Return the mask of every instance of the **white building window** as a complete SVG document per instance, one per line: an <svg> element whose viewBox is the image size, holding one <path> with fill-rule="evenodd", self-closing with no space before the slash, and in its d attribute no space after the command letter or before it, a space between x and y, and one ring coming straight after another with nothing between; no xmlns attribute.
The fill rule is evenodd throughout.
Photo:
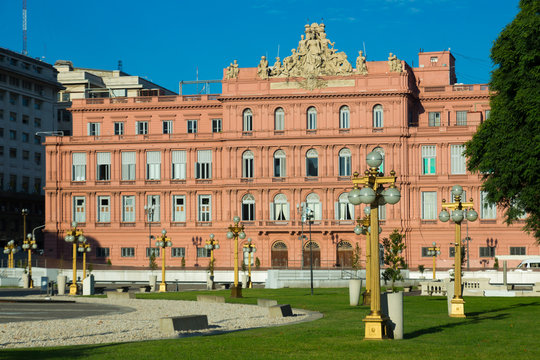
<svg viewBox="0 0 540 360"><path fill-rule="evenodd" d="M338 202L335 203L335 220L350 220L354 219L354 205L348 202L348 193L344 193L339 196Z"/></svg>
<svg viewBox="0 0 540 360"><path fill-rule="evenodd" d="M187 133L197 133L197 120L187 120Z"/></svg>
<svg viewBox="0 0 540 360"><path fill-rule="evenodd" d="M203 247L198 247L197 250L197 257L200 258L205 258L210 257L211 253L211 250L207 249Z"/></svg>
<svg viewBox="0 0 540 360"><path fill-rule="evenodd" d="M172 179L179 180L186 179L186 150L172 150L172 164L171 175Z"/></svg>
<svg viewBox="0 0 540 360"><path fill-rule="evenodd" d="M242 155L242 177L245 178L253 178L254 176L254 156L253 152L249 151L245 151Z"/></svg>
<svg viewBox="0 0 540 360"><path fill-rule="evenodd" d="M212 220L211 213L211 195L199 195L198 198L198 221L203 222L208 222Z"/></svg>
<svg viewBox="0 0 540 360"><path fill-rule="evenodd" d="M153 208L154 210L153 211L148 213L147 221L152 222L160 222L160 196L158 195L148 195L147 198L147 204L148 206Z"/></svg>
<svg viewBox="0 0 540 360"><path fill-rule="evenodd" d="M96 180L101 181L109 181L110 179L111 167L111 156L110 152L98 152L96 155L97 161L97 176Z"/></svg>
<svg viewBox="0 0 540 360"><path fill-rule="evenodd" d="M382 105L378 104L373 107L373 116L372 114L373 120L372 118L373 124L373 128L383 128L384 124L383 108Z"/></svg>
<svg viewBox="0 0 540 360"><path fill-rule="evenodd" d="M212 157L212 150L197 150L197 162L195 165L195 179L211 179Z"/></svg>
<svg viewBox="0 0 540 360"><path fill-rule="evenodd" d="M283 131L284 129L284 110L280 107L281 108L277 108L274 113L274 121L275 127L273 128L277 131Z"/></svg>
<svg viewBox="0 0 540 360"><path fill-rule="evenodd" d="M77 222L78 223L85 223L86 221L86 204L85 197L83 196L77 196L73 198L73 221Z"/></svg>
<svg viewBox="0 0 540 360"><path fill-rule="evenodd" d="M421 218L424 220L437 220L437 192L422 192L421 195Z"/></svg>
<svg viewBox="0 0 540 360"><path fill-rule="evenodd" d="M342 129L349 129L350 127L350 111L348 106L343 106L340 108L339 117L339 128Z"/></svg>
<svg viewBox="0 0 540 360"><path fill-rule="evenodd" d="M316 220L321 220L322 218L322 204L321 204L319 196L315 193L310 193L306 198L306 208L311 209L313 212L313 219Z"/></svg>
<svg viewBox="0 0 540 360"><path fill-rule="evenodd" d="M466 174L466 158L464 154L465 149L465 145L450 145L451 155L451 174Z"/></svg>
<svg viewBox="0 0 540 360"><path fill-rule="evenodd" d="M428 126L432 127L439 126L440 126L441 114L440 112L429 112L428 115Z"/></svg>
<svg viewBox="0 0 540 360"><path fill-rule="evenodd" d="M122 196L122 222L135 222L135 196Z"/></svg>
<svg viewBox="0 0 540 360"><path fill-rule="evenodd" d="M459 126L466 126L467 124L467 111L457 111L456 114L456 125Z"/></svg>
<svg viewBox="0 0 540 360"><path fill-rule="evenodd" d="M146 154L147 161L146 172L146 180L160 180L160 175L161 155L161 151L148 151Z"/></svg>
<svg viewBox="0 0 540 360"><path fill-rule="evenodd" d="M86 181L86 153L73 153L72 156L72 181Z"/></svg>
<svg viewBox="0 0 540 360"><path fill-rule="evenodd" d="M314 149L310 149L306 154L306 176L310 177L311 176L318 176L318 154L316 150Z"/></svg>
<svg viewBox="0 0 540 360"><path fill-rule="evenodd" d="M110 221L110 196L98 196L98 205L97 222L104 223L109 223Z"/></svg>
<svg viewBox="0 0 540 360"><path fill-rule="evenodd" d="M149 134L148 133L148 122L146 121L140 121L136 122L136 134L141 135Z"/></svg>
<svg viewBox="0 0 540 360"><path fill-rule="evenodd" d="M436 146L432 145L427 146L421 146L422 166L422 174L427 175L432 175L436 174Z"/></svg>
<svg viewBox="0 0 540 360"><path fill-rule="evenodd" d="M184 195L174 195L173 198L173 222L185 222L186 220L186 209L185 205L186 201Z"/></svg>
<svg viewBox="0 0 540 360"><path fill-rule="evenodd" d="M483 219L496 219L497 214L496 213L496 204L490 204L487 199L487 192L481 191L480 194L481 201L480 218Z"/></svg>
<svg viewBox="0 0 540 360"><path fill-rule="evenodd" d="M316 130L317 128L317 111L315 107L309 107L307 111L307 129L310 130Z"/></svg>
<svg viewBox="0 0 540 360"><path fill-rule="evenodd" d="M87 125L88 136L99 136L100 134L100 123L90 122Z"/></svg>
<svg viewBox="0 0 540 360"><path fill-rule="evenodd" d="M214 133L218 133L222 132L222 119L218 118L214 118L216 119L212 119L212 132Z"/></svg>
<svg viewBox="0 0 540 360"><path fill-rule="evenodd" d="M130 181L131 180L135 180L135 173L136 153L134 152L122 152L121 154L122 168L122 180Z"/></svg>
<svg viewBox="0 0 540 360"><path fill-rule="evenodd" d="M175 247L171 248L171 257L179 258L184 257L185 257L185 248L183 247Z"/></svg>
<svg viewBox="0 0 540 360"><path fill-rule="evenodd" d="M135 255L135 248L131 247L122 247L121 250L121 257L134 257Z"/></svg>
<svg viewBox="0 0 540 360"><path fill-rule="evenodd" d="M115 122L114 125L114 134L117 135L124 135L124 123L122 122Z"/></svg>
<svg viewBox="0 0 540 360"><path fill-rule="evenodd" d="M286 155L284 151L282 150L277 150L274 154L274 177L285 177L286 175Z"/></svg>
<svg viewBox="0 0 540 360"><path fill-rule="evenodd" d="M173 132L173 124L172 120L167 120L162 122L162 126L163 134L172 134Z"/></svg>
<svg viewBox="0 0 540 360"><path fill-rule="evenodd" d="M160 248L156 247L157 248L151 247L152 248L147 247L146 250L146 257L148 258L152 256L153 254L155 258L161 257L160 256Z"/></svg>
<svg viewBox="0 0 540 360"><path fill-rule="evenodd" d="M386 220L386 205L379 205L378 208L378 214L379 220Z"/></svg>
<svg viewBox="0 0 540 360"><path fill-rule="evenodd" d="M350 176L351 174L351 152L349 149L345 148L340 150L339 155L339 167L338 172L339 176Z"/></svg>
<svg viewBox="0 0 540 360"><path fill-rule="evenodd" d="M286 221L290 219L290 206L287 201L287 197L283 194L278 194L274 197L274 201L270 205L270 219L276 221Z"/></svg>
<svg viewBox="0 0 540 360"><path fill-rule="evenodd" d="M247 221L251 221L255 220L255 198L250 194L246 194L242 199L242 220Z"/></svg>
<svg viewBox="0 0 540 360"><path fill-rule="evenodd" d="M385 165L385 153L384 149L380 147L377 147L372 150L376 152L377 152L381 155L382 159L381 165L379 166L378 170L380 173L384 173Z"/></svg>
<svg viewBox="0 0 540 360"><path fill-rule="evenodd" d="M245 132L249 132L253 131L253 117L251 109L245 109L243 113L243 131Z"/></svg>

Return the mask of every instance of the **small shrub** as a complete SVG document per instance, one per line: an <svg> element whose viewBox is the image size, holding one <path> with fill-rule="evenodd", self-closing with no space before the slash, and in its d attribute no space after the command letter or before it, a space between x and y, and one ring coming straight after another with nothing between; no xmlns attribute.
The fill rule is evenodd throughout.
<svg viewBox="0 0 540 360"><path fill-rule="evenodd" d="M255 268L258 270L260 268L261 264L260 259L257 257L255 260Z"/></svg>
<svg viewBox="0 0 540 360"><path fill-rule="evenodd" d="M422 274L423 274L425 270L425 266L423 265L418 265L418 271Z"/></svg>
<svg viewBox="0 0 540 360"><path fill-rule="evenodd" d="M182 257L181 261L181 265L182 269L184 269L186 265L185 258L186 257Z"/></svg>

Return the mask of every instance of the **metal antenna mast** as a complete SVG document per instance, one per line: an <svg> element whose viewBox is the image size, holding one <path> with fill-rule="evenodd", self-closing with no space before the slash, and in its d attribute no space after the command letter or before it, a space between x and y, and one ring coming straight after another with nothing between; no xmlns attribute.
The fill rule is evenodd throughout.
<svg viewBox="0 0 540 360"><path fill-rule="evenodd" d="M22 20L23 38L23 48L22 52L23 56L28 54L27 47L27 0L23 0Z"/></svg>

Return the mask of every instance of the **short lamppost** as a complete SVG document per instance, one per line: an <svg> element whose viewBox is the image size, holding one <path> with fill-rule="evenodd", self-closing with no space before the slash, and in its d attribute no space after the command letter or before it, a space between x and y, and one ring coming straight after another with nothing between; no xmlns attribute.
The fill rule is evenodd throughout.
<svg viewBox="0 0 540 360"><path fill-rule="evenodd" d="M357 224L354 229L355 234L360 235L366 235L366 289L363 295L363 305L369 305L371 302L371 272L370 268L371 260L371 256L370 235L368 229L370 230L370 207L366 206L364 209L364 213L365 215L363 219L359 216L357 219Z"/></svg>
<svg viewBox="0 0 540 360"><path fill-rule="evenodd" d="M167 291L165 279L165 266L166 248L168 247L172 247L172 243L171 239L167 237L167 232L164 228L161 232L161 235L155 243L156 247L161 248L162 264L162 280L160 284L159 291L160 292L165 292Z"/></svg>
<svg viewBox="0 0 540 360"><path fill-rule="evenodd" d="M27 234L27 238L23 240L23 244L22 246L23 250L28 252L28 287L33 289L32 271L31 256L32 250L36 250L37 249L37 245L35 241L35 238L32 237L32 234Z"/></svg>
<svg viewBox="0 0 540 360"><path fill-rule="evenodd" d="M192 238L192 243L195 247L196 251L196 260L195 267L197 267L199 266L198 261L199 254L198 250L200 246L202 243L202 238L197 236L193 237Z"/></svg>
<svg viewBox="0 0 540 360"><path fill-rule="evenodd" d="M21 214L23 217L23 243L26 239L26 226L27 222L26 222L28 214L28 209L24 208L21 210Z"/></svg>
<svg viewBox="0 0 540 360"><path fill-rule="evenodd" d="M233 219L233 225L228 226L227 239L234 239L234 285L231 289L231 298L242 298L242 290L239 284L238 254L238 238L245 239L246 235L244 231L244 225L240 224L240 217L236 216Z"/></svg>
<svg viewBox="0 0 540 360"><path fill-rule="evenodd" d="M256 248L252 242L252 238L248 238L247 243L243 245L244 259L246 254L248 255L248 287L252 289L251 272L251 254L256 252Z"/></svg>
<svg viewBox="0 0 540 360"><path fill-rule="evenodd" d="M14 240L10 240L6 245L4 248L4 254L8 254L8 268L14 268L14 254L18 252L20 250L19 249L16 245Z"/></svg>
<svg viewBox="0 0 540 360"><path fill-rule="evenodd" d="M367 155L367 163L370 169L365 171L365 176L359 177L358 172L355 172L352 179L354 187L348 194L349 202L354 205L358 205L362 203L370 205L370 229L379 229L378 206L384 204L395 204L399 201L401 196L399 190L395 187L396 179L395 173L392 169L389 176L383 176L378 169L383 160L382 155L375 151ZM386 325L387 319L381 313L380 272L380 263L375 255L379 253L379 231L369 231L370 235L371 261L370 260L371 292L371 299L370 314L364 318L365 326L365 340L378 340L387 337ZM363 189L359 189L359 185L363 185ZM385 190L384 185L390 185Z"/></svg>
<svg viewBox="0 0 540 360"><path fill-rule="evenodd" d="M83 259L83 277L81 278L85 279L86 277L86 253L91 251L91 247L86 238L85 238L83 242L79 243L78 248L78 252L82 253Z"/></svg>
<svg viewBox="0 0 540 360"><path fill-rule="evenodd" d="M83 243L87 241L83 234L83 231L77 228L77 222L73 221L70 229L66 231L65 242L73 244L73 278L72 283L70 286L70 290L69 295L77 295L77 271L76 267L77 247L77 243Z"/></svg>
<svg viewBox="0 0 540 360"><path fill-rule="evenodd" d="M151 234L151 222L153 221L153 217L155 209L155 205L150 205L148 204L144 206L144 210L147 216L147 220L149 229L149 251L148 255L149 259L149 268L152 269L152 253L153 255L152 248L152 241L153 237Z"/></svg>
<svg viewBox="0 0 540 360"><path fill-rule="evenodd" d="M438 248L436 242L433 242L431 247L428 248L427 255L433 257L433 279L436 279L436 257L441 254L439 246Z"/></svg>
<svg viewBox="0 0 540 360"><path fill-rule="evenodd" d="M309 243L308 241L310 252L310 279L311 295L313 295L313 253L312 248L313 246L311 234L311 226L313 221L314 215L312 208L307 207L305 202L302 202L298 207L300 214L301 212L302 232L302 251L304 246L303 241L306 238L303 234L303 226L304 222L308 221L309 227ZM302 252L302 262L303 260L303 250ZM303 261L302 264L303 266Z"/></svg>
<svg viewBox="0 0 540 360"><path fill-rule="evenodd" d="M301 234L299 237L300 242L301 240L300 253L300 267L303 271L304 263L303 254L304 248L304 242L307 238L304 234L304 228L305 216L304 214L306 210L306 204L305 202L301 202L296 205L297 207L297 211L300 216L301 220Z"/></svg>
<svg viewBox="0 0 540 360"><path fill-rule="evenodd" d="M471 198L469 202L461 202L461 196L463 192L463 188L459 185L454 185L451 191L454 196L455 202L447 204L445 199L442 200L442 209L439 215L440 221L445 222L449 221L451 217L455 224L455 254L454 277L454 296L451 302L451 306L450 317L465 317L464 308L465 303L462 297L461 282L461 266L462 260L461 245L461 223L464 218L464 208L469 209L466 213L467 220L472 222L476 220L479 214L473 209L474 205ZM447 211L450 210L451 214Z"/></svg>
<svg viewBox="0 0 540 360"><path fill-rule="evenodd" d="M213 281L214 277L214 250L216 250L220 248L219 242L215 237L213 233L209 235L210 239L206 241L205 249L210 250L210 255L211 253L209 267L211 280Z"/></svg>

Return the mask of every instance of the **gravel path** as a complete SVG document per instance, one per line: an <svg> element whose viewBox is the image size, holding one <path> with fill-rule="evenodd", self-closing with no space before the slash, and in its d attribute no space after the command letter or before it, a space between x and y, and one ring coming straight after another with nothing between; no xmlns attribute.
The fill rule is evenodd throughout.
<svg viewBox="0 0 540 360"><path fill-rule="evenodd" d="M313 316L311 312L295 309L293 311L295 316L276 319L267 318L267 308L251 305L223 304L190 301L127 299L121 300L102 298L77 298L76 302L87 302L118 305L133 308L134 312L119 314L93 316L77 319L18 322L0 324L0 348L10 348L59 346L152 340L164 338L159 329L159 318L172 316L195 315L207 315L210 329L176 333L181 337L268 326L273 326L314 319L321 316Z"/></svg>

